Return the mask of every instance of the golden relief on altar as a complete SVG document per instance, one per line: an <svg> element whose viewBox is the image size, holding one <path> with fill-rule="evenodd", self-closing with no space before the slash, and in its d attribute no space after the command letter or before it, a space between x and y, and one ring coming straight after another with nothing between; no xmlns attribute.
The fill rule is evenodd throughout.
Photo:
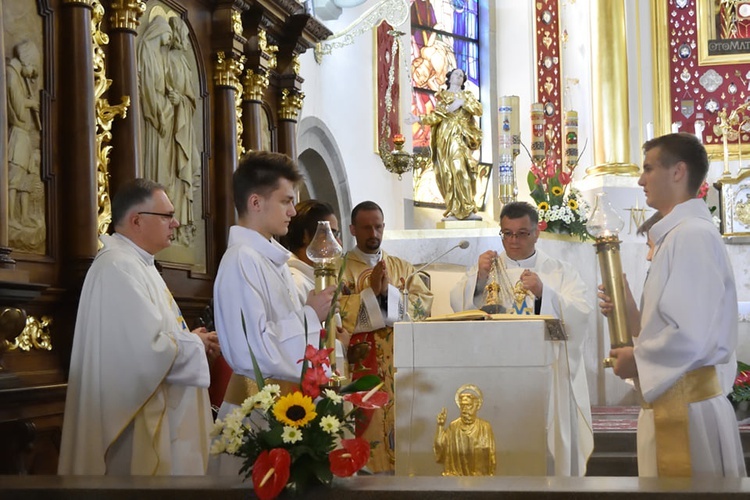
<svg viewBox="0 0 750 500"><path fill-rule="evenodd" d="M3 32L5 51L7 93L6 97L8 134L7 139L8 169L8 232L9 246L17 251L39 254L46 254L46 198L43 168L46 159L42 155L45 131L41 113L42 99L46 77L43 32L43 22L37 11L36 0L19 0L3 3Z"/></svg>
<svg viewBox="0 0 750 500"><path fill-rule="evenodd" d="M436 418L437 426L433 447L436 461L444 466L442 476L494 476L496 469L496 446L494 434L491 424L487 421L478 417L477 414L484 401L482 391L476 386L472 384L465 384L458 389L455 394L455 402L461 414L446 427L447 411L444 406Z"/></svg>
<svg viewBox="0 0 750 500"><path fill-rule="evenodd" d="M160 260L190 265L203 271L206 267L205 224L203 217L203 174L206 161L205 145L206 79L199 69L198 59L200 51L194 44L195 39L185 13L176 11L165 3L149 2L148 9L141 19L136 41L140 104L143 119L141 129L141 159L144 177L162 183L175 208L175 218L181 223L175 232L175 239L170 247L159 254Z"/></svg>

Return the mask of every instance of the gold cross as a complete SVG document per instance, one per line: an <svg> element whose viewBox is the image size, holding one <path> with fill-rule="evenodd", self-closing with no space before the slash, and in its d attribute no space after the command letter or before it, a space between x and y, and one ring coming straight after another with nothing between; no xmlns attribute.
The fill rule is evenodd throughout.
<svg viewBox="0 0 750 500"><path fill-rule="evenodd" d="M634 224L636 230L645 222L646 218L646 212L647 208L640 208L639 206L638 199L636 199L635 206L630 208L624 209L630 212L630 218L629 225L628 234L632 234Z"/></svg>

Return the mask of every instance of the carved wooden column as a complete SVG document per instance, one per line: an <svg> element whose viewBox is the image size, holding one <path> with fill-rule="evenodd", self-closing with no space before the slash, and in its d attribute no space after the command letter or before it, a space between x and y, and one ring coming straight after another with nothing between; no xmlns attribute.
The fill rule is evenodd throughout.
<svg viewBox="0 0 750 500"><path fill-rule="evenodd" d="M243 139L246 146L252 150L260 150L262 146L262 115L263 111L262 106L263 97L269 85L269 72L276 68L277 63L276 54L278 46L268 44L266 31L258 28L257 33L248 36L247 65L248 69L244 79L243 112L244 130Z"/></svg>
<svg viewBox="0 0 750 500"><path fill-rule="evenodd" d="M279 130L278 151L285 154L296 160L297 158L297 148L296 141L298 116L303 104L304 95L295 84L288 86L282 86L280 91L279 112ZM296 79L286 79L287 83L296 83Z"/></svg>
<svg viewBox="0 0 750 500"><path fill-rule="evenodd" d="M214 135L214 150L213 169L211 179L212 204L215 215L214 231L215 258L214 269L218 268L218 264L226 248L229 227L236 222L232 191L232 177L238 161L240 139L238 132L238 110L241 106L242 88L240 79L244 65L244 58L242 51L245 41L242 32L241 12L233 0L219 3L214 13L213 22L215 58L214 63L214 107L213 111Z"/></svg>
<svg viewBox="0 0 750 500"><path fill-rule="evenodd" d="M65 211L63 219L66 228L61 233L61 243L63 266L67 273L66 278L76 281L82 280L97 251L97 224L95 132L93 58L93 49L91 32L92 0L63 0L60 19L61 33L60 58L66 66L65 70L60 72L60 87L59 100L61 104L60 149L61 206Z"/></svg>
<svg viewBox="0 0 750 500"><path fill-rule="evenodd" d="M112 125L112 138L110 144L113 148L114 154L110 156L109 172L110 176L110 195L117 192L122 184L134 178L142 176L140 133L141 121L141 111L138 92L137 71L135 41L140 17L145 12L146 6L144 2L139 0L111 0L109 8L109 50L107 63L107 72L112 84L108 91L108 101L113 104L121 101L124 96L130 96L130 104L125 117L114 121Z"/></svg>
<svg viewBox="0 0 750 500"><path fill-rule="evenodd" d="M4 124L0 127L0 269L11 269L15 267L15 262L10 256L11 249L8 247L9 241L8 228L9 222L8 218L9 210L8 202L9 190L7 142L8 144L7 123L7 90L5 69L0 74L0 96L4 96L0 100L0 124ZM4 37L0 37L0 53L5 54L4 43ZM3 6L0 2L0 25L3 25Z"/></svg>

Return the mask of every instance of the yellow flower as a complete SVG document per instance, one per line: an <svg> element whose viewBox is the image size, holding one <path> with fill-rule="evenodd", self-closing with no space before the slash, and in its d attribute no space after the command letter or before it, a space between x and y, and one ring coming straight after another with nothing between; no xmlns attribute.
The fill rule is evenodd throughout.
<svg viewBox="0 0 750 500"><path fill-rule="evenodd" d="M275 418L283 424L294 427L302 427L311 421L317 416L314 405L311 398L298 391L291 394L284 396L274 405L273 410Z"/></svg>
<svg viewBox="0 0 750 500"><path fill-rule="evenodd" d="M568 207L573 210L575 210L578 208L578 204L576 200L571 198L568 202Z"/></svg>
<svg viewBox="0 0 750 500"><path fill-rule="evenodd" d="M551 194L555 196L560 196L563 194L563 190L561 187L557 186L553 186L551 189Z"/></svg>
<svg viewBox="0 0 750 500"><path fill-rule="evenodd" d="M549 204L545 201L538 203L538 209L542 211L546 211L549 210Z"/></svg>

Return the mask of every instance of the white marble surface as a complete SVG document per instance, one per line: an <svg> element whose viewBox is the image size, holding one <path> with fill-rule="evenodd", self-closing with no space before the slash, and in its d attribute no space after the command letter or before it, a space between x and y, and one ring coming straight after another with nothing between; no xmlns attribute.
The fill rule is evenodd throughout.
<svg viewBox="0 0 750 500"><path fill-rule="evenodd" d="M450 312L449 299L450 290L466 267L474 265L479 255L489 249L502 250L502 241L498 234L498 228L465 230L440 230L386 231L382 247L388 252L417 264L429 261L463 240L469 241L470 245L466 250L456 249L426 269L432 275L432 288L435 295L434 315ZM606 321L598 312L596 289L600 282L598 262L592 242L550 240L544 232L538 242L538 246L547 253L557 258L575 265L587 286L587 296L594 309L589 319L589 334L584 346L584 357L592 405L636 404L636 399L631 385L614 376L610 370L602 368L601 361L609 352L609 339ZM750 246L728 244L727 249L734 268L740 306L738 358L750 363L750 271L747 264L750 253ZM647 269L645 237L634 237L623 241L621 248L622 265L637 301L640 296Z"/></svg>

